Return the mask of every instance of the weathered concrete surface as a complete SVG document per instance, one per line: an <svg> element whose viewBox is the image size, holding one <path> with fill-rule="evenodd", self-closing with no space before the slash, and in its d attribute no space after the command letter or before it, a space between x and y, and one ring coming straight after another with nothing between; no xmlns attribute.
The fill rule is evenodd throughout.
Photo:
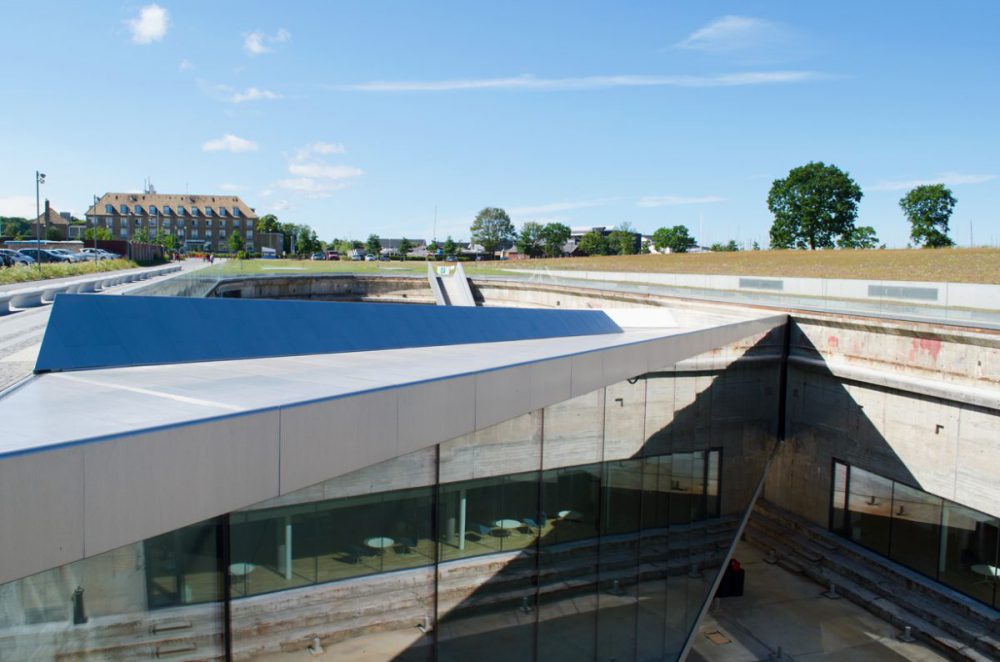
<svg viewBox="0 0 1000 662"><path fill-rule="evenodd" d="M827 524L832 460L836 458L990 514L1000 516L1000 484L995 480L1000 458L1000 333L909 323L884 322L839 316L794 317L788 389L788 442L774 462L764 493L769 499L821 525Z"/></svg>
<svg viewBox="0 0 1000 662"><path fill-rule="evenodd" d="M396 276L372 276L360 274L326 274L292 275L282 275L227 278L212 289L207 296L270 299L292 298L302 300L371 301L402 303L434 304L434 296L426 279L420 277Z"/></svg>

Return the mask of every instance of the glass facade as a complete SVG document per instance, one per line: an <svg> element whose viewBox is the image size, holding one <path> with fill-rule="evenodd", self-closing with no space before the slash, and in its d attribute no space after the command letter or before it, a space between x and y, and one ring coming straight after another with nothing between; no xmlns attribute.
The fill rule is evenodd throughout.
<svg viewBox="0 0 1000 662"><path fill-rule="evenodd" d="M830 526L832 530L865 547L986 604L1000 607L997 582L1000 577L1000 558L998 552L1000 521L996 518L856 467L835 460Z"/></svg>
<svg viewBox="0 0 1000 662"><path fill-rule="evenodd" d="M167 657L256 659L291 651L304 651L317 636L333 659L348 659L361 650L370 651L364 659L463 660L467 658L543 660L637 660L677 658L688 638L762 474L774 441L776 406L768 413L752 395L777 384L778 363L737 363L713 373L673 371L641 376L260 504L0 587L0 659ZM739 401L730 399L732 389L749 389ZM726 426L713 426L712 417L726 418Z"/></svg>

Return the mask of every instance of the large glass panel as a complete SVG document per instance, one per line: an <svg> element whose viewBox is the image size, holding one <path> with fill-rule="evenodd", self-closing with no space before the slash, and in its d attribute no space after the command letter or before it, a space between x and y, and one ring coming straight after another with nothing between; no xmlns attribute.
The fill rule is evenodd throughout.
<svg viewBox="0 0 1000 662"><path fill-rule="evenodd" d="M318 636L331 659L348 659L365 649L386 651L386 656L401 659L426 659L432 653L432 639L424 633L433 631L436 544L434 499L435 449L396 458L277 498L231 515L230 558L234 657L246 659L265 658L291 649L303 650Z"/></svg>
<svg viewBox="0 0 1000 662"><path fill-rule="evenodd" d="M940 544L940 525L943 499L895 482L893 491L892 520L892 531L889 557L896 561L930 577L937 577L937 563Z"/></svg>
<svg viewBox="0 0 1000 662"><path fill-rule="evenodd" d="M706 517L717 517L720 515L721 503L721 493L720 489L721 471L721 450L710 450L708 456L706 491Z"/></svg>
<svg viewBox="0 0 1000 662"><path fill-rule="evenodd" d="M504 551L518 550L533 546L538 537L538 528L530 524L539 521L537 472L512 476L505 476L443 485L440 490L439 503L441 528L440 535L440 559L447 560Z"/></svg>
<svg viewBox="0 0 1000 662"><path fill-rule="evenodd" d="M998 519L950 502L945 502L942 516L943 536L940 547L938 565L940 581L987 604L993 602L996 584L1000 574L1000 563L997 559L998 544Z"/></svg>
<svg viewBox="0 0 1000 662"><path fill-rule="evenodd" d="M534 411L476 432L465 435L440 444L440 482L444 483L537 470L540 465L542 430L542 411Z"/></svg>
<svg viewBox="0 0 1000 662"><path fill-rule="evenodd" d="M635 658L636 650L638 562L643 480L643 459L606 462L604 468L600 550L597 643L598 659L630 660Z"/></svg>
<svg viewBox="0 0 1000 662"><path fill-rule="evenodd" d="M312 505L234 513L230 518L231 563L229 569L232 595L236 597L285 589L312 583L316 580L315 555L312 550L314 519Z"/></svg>
<svg viewBox="0 0 1000 662"><path fill-rule="evenodd" d="M0 586L0 660L111 659L141 659L182 654L191 659L218 659L224 655L222 593L218 521L213 520L136 544L129 545Z"/></svg>
<svg viewBox="0 0 1000 662"><path fill-rule="evenodd" d="M850 539L878 553L888 556L889 548L890 522L892 503L892 481L872 473L851 466L849 478L848 517L846 533Z"/></svg>
<svg viewBox="0 0 1000 662"><path fill-rule="evenodd" d="M845 464L838 462L834 462L834 475L832 491L831 518L830 526L833 531L839 533L844 533L847 520L847 484L848 468Z"/></svg>
<svg viewBox="0 0 1000 662"><path fill-rule="evenodd" d="M636 586L637 604L637 660L663 659L663 650L666 635L668 603L671 599L669 582L670 566L669 552L670 538L668 534L671 473L671 464L669 456L645 458L644 463L641 511L642 525L639 546L639 563L643 569L641 580Z"/></svg>
<svg viewBox="0 0 1000 662"><path fill-rule="evenodd" d="M218 520L211 520L190 526L145 541L144 549L148 596L150 608L215 601L220 599L222 587L219 569L219 538L221 526Z"/></svg>
<svg viewBox="0 0 1000 662"><path fill-rule="evenodd" d="M538 618L538 660L572 659L576 660L593 659L595 654L597 617L597 569L599 538L601 465L593 464L588 466L557 469L542 472L542 518L536 522L541 530L539 561Z"/></svg>
<svg viewBox="0 0 1000 662"><path fill-rule="evenodd" d="M604 388L545 408L544 413L544 436L542 468L547 469L585 464L602 461L603 452L604 410Z"/></svg>
<svg viewBox="0 0 1000 662"><path fill-rule="evenodd" d="M606 461L632 458L647 455L645 431L646 379L640 378L631 383L626 381L608 386L605 391L604 446L603 459Z"/></svg>
<svg viewBox="0 0 1000 662"><path fill-rule="evenodd" d="M440 486L439 517L441 524L440 562L438 569L438 652L440 660L464 660L489 654L491 659L533 659L535 648L537 561L536 544L541 515L538 501L540 477L538 471Z"/></svg>

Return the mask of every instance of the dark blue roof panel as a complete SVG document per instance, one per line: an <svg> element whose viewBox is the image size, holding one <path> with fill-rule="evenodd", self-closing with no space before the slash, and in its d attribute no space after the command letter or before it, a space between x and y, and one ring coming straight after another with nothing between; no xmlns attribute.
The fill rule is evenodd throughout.
<svg viewBox="0 0 1000 662"><path fill-rule="evenodd" d="M603 311L452 307L396 304L124 296L60 294L56 298L34 370L39 372L378 350L614 333L623 332Z"/></svg>

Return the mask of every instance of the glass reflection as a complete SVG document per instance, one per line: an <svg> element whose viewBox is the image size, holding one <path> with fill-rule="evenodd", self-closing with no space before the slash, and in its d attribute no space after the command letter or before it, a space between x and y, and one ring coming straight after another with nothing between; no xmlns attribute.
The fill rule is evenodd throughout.
<svg viewBox="0 0 1000 662"><path fill-rule="evenodd" d="M1000 523L996 518L855 467L835 461L831 510L831 529L912 569L985 603L996 605L998 598L997 584L1000 579ZM846 486L847 512L842 511ZM847 524L837 529L841 520Z"/></svg>

